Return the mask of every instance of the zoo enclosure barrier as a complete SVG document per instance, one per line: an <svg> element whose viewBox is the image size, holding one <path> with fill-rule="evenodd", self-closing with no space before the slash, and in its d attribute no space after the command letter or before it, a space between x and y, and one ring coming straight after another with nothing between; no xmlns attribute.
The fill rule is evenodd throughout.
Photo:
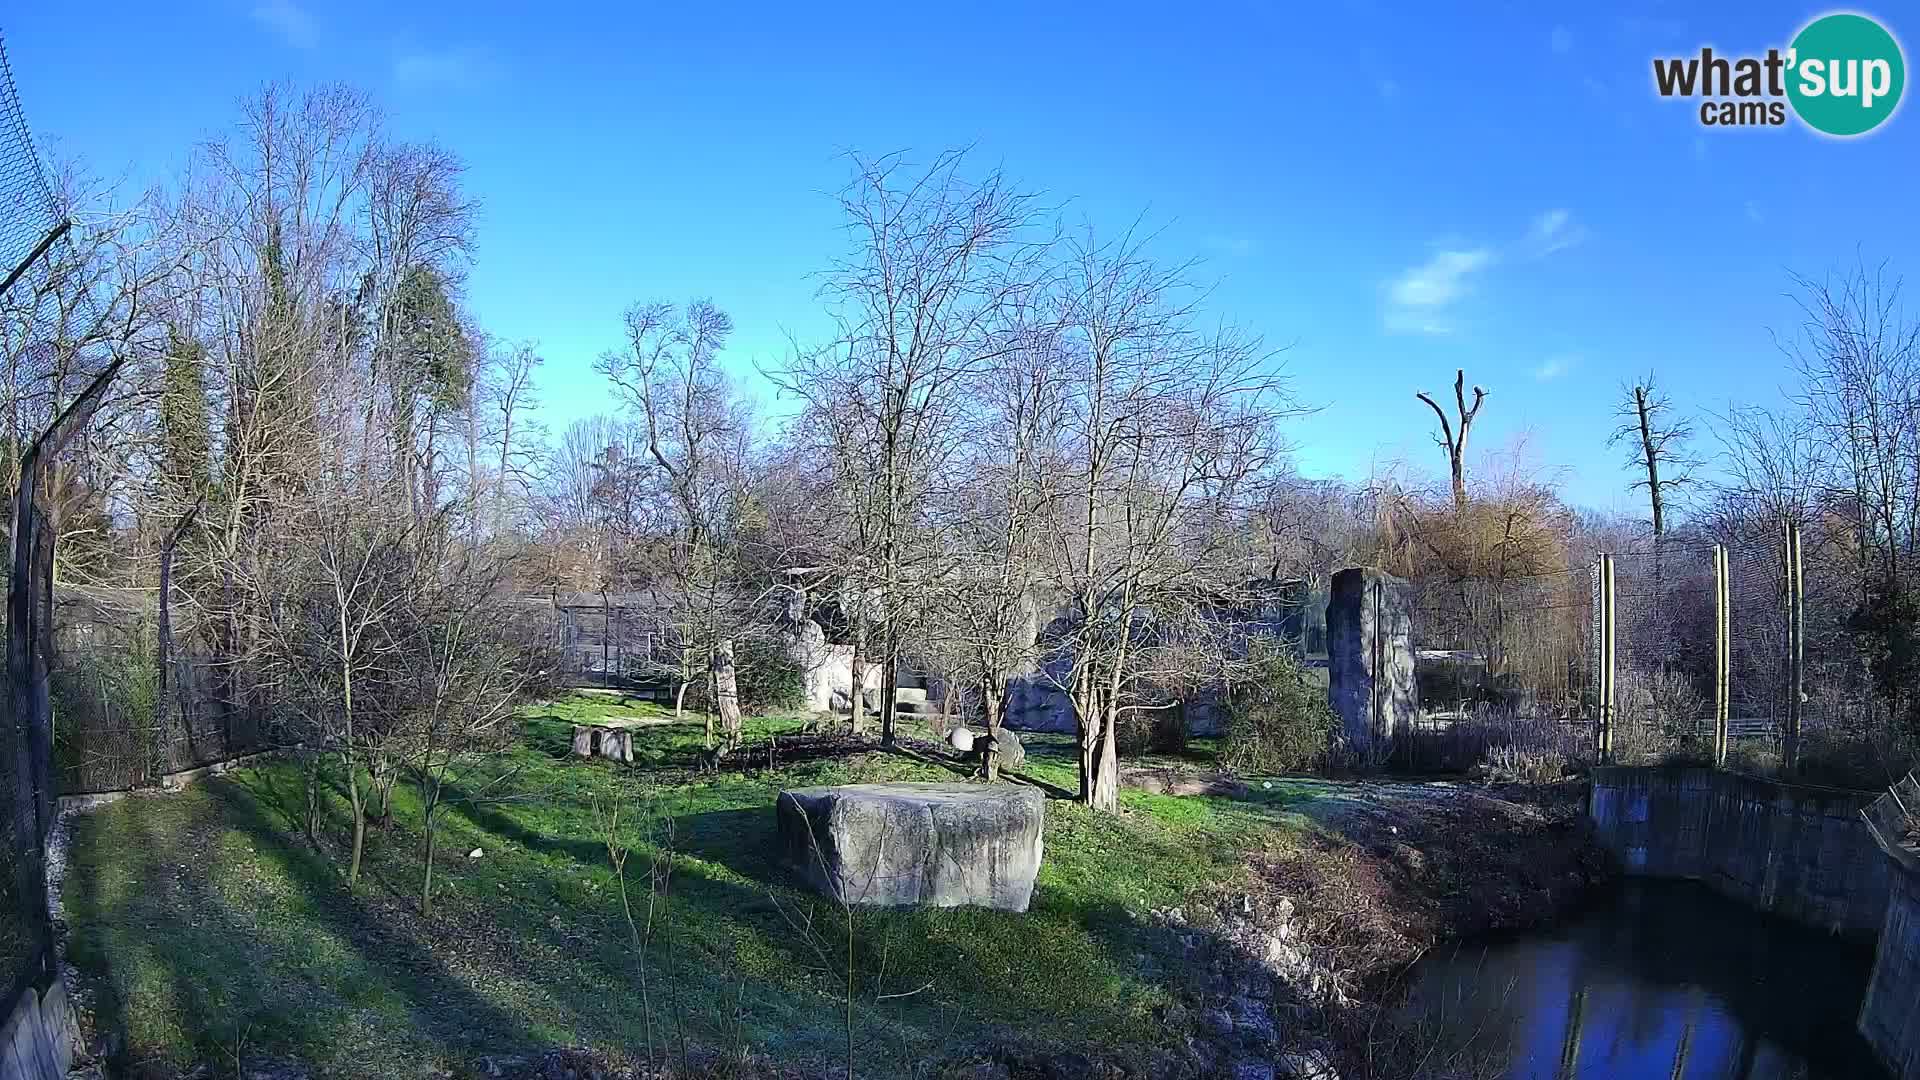
<svg viewBox="0 0 1920 1080"><path fill-rule="evenodd" d="M88 308L85 296L63 313L61 268L74 264L69 224L47 183L0 43L0 350L6 356L7 451L0 463L0 489L8 509L7 655L0 671L7 711L0 723L0 1040L12 1041L22 1017L37 1018L43 995L57 985L46 891L46 844L51 826L50 712L45 702L44 665L34 622L48 601L53 538L36 499L41 465L85 419L97 394L73 390L111 377L116 365L94 355L68 355L56 348L63 319L75 308Z"/></svg>
<svg viewBox="0 0 1920 1080"><path fill-rule="evenodd" d="M1692 761L1790 773L1807 764L1810 745L1828 766L1850 753L1859 767L1898 730L1884 694L1875 693L1871 644L1859 626L1870 575L1846 521L1773 521L1722 536L1670 538L1639 550L1604 553L1584 565L1548 572L1430 578L1409 583L1421 709L1402 763L1422 768L1466 768L1493 748L1524 745L1558 748L1568 756L1609 762Z"/></svg>
<svg viewBox="0 0 1920 1080"><path fill-rule="evenodd" d="M1644 551L1602 554L1594 565L1593 644L1595 751L1601 761L1675 753L1724 767L1738 740L1776 752L1784 772L1799 769L1809 739L1863 743L1886 729L1887 717L1873 693L1868 659L1854 621L1865 594L1861 566L1840 534L1784 520L1773 527L1718 543L1668 542Z"/></svg>
<svg viewBox="0 0 1920 1080"><path fill-rule="evenodd" d="M173 639L164 703L156 702L158 590L154 589L59 585L54 587L50 693L54 714L51 767L62 795L109 793L158 786L168 775L235 759L276 745L261 694L251 693L245 666L219 662L200 642L204 637L178 601L172 609Z"/></svg>

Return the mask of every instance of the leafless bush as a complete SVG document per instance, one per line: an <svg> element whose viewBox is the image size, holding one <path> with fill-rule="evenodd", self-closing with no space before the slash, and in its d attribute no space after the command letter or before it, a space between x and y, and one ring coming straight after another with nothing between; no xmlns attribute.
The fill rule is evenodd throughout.
<svg viewBox="0 0 1920 1080"><path fill-rule="evenodd" d="M1447 1014L1401 1009L1379 1009L1365 1032L1364 1054L1353 1072L1357 1080L1496 1080L1507 1075L1512 1054L1499 1037L1497 1022L1476 1011L1472 1022L1456 1023ZM1485 988L1482 992L1493 993L1495 988Z"/></svg>
<svg viewBox="0 0 1920 1080"><path fill-rule="evenodd" d="M1697 761L1709 760L1711 749L1707 724L1703 720L1708 711L1708 703L1683 673L1662 669L1653 671L1625 670L1617 677L1615 726L1612 745L1614 761L1624 764Z"/></svg>
<svg viewBox="0 0 1920 1080"><path fill-rule="evenodd" d="M1481 761L1481 768L1486 778L1495 782L1508 783L1550 783L1561 779L1567 774L1568 758L1558 750L1537 747L1529 748L1508 745L1489 748Z"/></svg>
<svg viewBox="0 0 1920 1080"><path fill-rule="evenodd" d="M1569 766L1577 767L1591 759L1591 728L1535 711L1524 712L1503 704L1481 703L1444 725L1417 729L1403 735L1397 761L1406 767L1422 770L1477 770L1487 778L1502 781L1549 782L1561 778Z"/></svg>

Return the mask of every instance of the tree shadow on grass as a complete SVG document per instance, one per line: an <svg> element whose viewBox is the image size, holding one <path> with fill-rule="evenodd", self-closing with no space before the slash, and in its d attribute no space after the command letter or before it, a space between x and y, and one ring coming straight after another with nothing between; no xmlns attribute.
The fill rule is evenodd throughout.
<svg viewBox="0 0 1920 1080"><path fill-rule="evenodd" d="M251 838L259 851L270 852L283 873L301 888L305 902L331 931L357 949L371 977L384 979L404 1000L414 1026L447 1049L524 1045L526 1034L516 1015L479 995L461 979L453 975L414 930L397 925L393 919L374 910L347 890L336 869L320 856L272 827L253 801L232 785L217 783L208 789L225 807L227 820Z"/></svg>
<svg viewBox="0 0 1920 1080"><path fill-rule="evenodd" d="M80 845L112 847L75 859L64 894L76 931L71 952L75 965L98 981L97 1017L105 1031L126 1031L136 1013L141 1018L127 1054L177 1056L184 1050L206 1062L232 1064L234 1055L265 1053L330 1058L379 1070L362 1055L390 1052L391 1046L355 1046L352 1039L368 1027L391 1029L377 1039L415 1043L425 1054L460 1060L479 1050L526 1045L526 1032L517 1017L454 976L413 931L394 924L346 890L334 868L275 822L248 789L215 779L194 793L136 809L129 804L82 824ZM215 878L214 865L229 829L242 835L265 875L258 880ZM244 874L246 860L224 870Z"/></svg>
<svg viewBox="0 0 1920 1080"><path fill-rule="evenodd" d="M619 1043L637 1056L648 1045L670 1057L684 1025L693 1043L708 1048L769 1050L790 1058L830 1060L845 1050L845 1000L832 997L844 985L846 934L837 906L790 886L772 854L772 806L676 815L669 845L664 821L627 820L627 885L636 923L626 925L618 892L603 890L589 906L533 907L512 904L494 913L508 931L493 942L500 963L520 972L540 972L553 999L573 1014L578 1031ZM591 864L605 869L608 861L604 840L554 836L483 804L462 807L457 814L483 833L561 861L542 875L548 887L560 885ZM928 997L885 1008L863 997L856 1008L855 1037L864 1061L898 1053L901 1031L945 1030L945 1019ZM656 856L670 847L672 870L664 895L653 891ZM653 1023L649 1028L642 998L652 1001ZM606 1010L608 999L628 1002L622 1009ZM862 986L872 982L860 957ZM906 1065L884 1075L913 1075Z"/></svg>

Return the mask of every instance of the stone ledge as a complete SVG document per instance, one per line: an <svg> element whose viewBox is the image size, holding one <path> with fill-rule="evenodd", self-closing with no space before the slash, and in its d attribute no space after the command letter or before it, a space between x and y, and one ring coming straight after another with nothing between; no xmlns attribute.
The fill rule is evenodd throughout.
<svg viewBox="0 0 1920 1080"><path fill-rule="evenodd" d="M886 783L793 789L780 792L776 805L781 855L812 887L841 903L878 906L982 906L1022 913L1028 908L1041 857L1046 801L1039 789L1014 784Z"/></svg>

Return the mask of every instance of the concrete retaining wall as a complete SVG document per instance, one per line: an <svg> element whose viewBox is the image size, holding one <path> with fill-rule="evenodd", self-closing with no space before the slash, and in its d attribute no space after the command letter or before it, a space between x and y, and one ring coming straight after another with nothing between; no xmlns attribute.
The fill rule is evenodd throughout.
<svg viewBox="0 0 1920 1080"><path fill-rule="evenodd" d="M1869 939L1881 933L1892 883L1888 863L1860 814L1872 799L1866 795L1785 784L1711 769L1607 767L1594 770L1590 812L1598 840L1621 859L1629 874L1693 879L1756 908L1835 933Z"/></svg>
<svg viewBox="0 0 1920 1080"><path fill-rule="evenodd" d="M1897 1080L1920 1080L1920 856L1909 837L1908 807L1920 808L1920 786L1911 774L1873 802L1864 815L1887 866L1891 884L1889 900L1876 951L1874 967L1857 1023L1859 1031Z"/></svg>
<svg viewBox="0 0 1920 1080"><path fill-rule="evenodd" d="M1892 874L1892 888L1871 977L1858 1020L1859 1030L1896 1080L1920 1080L1920 872L1897 864Z"/></svg>
<svg viewBox="0 0 1920 1080"><path fill-rule="evenodd" d="M66 1076L78 1044L78 1029L62 983L56 979L46 990L28 989L0 1028L0 1080L60 1080Z"/></svg>

